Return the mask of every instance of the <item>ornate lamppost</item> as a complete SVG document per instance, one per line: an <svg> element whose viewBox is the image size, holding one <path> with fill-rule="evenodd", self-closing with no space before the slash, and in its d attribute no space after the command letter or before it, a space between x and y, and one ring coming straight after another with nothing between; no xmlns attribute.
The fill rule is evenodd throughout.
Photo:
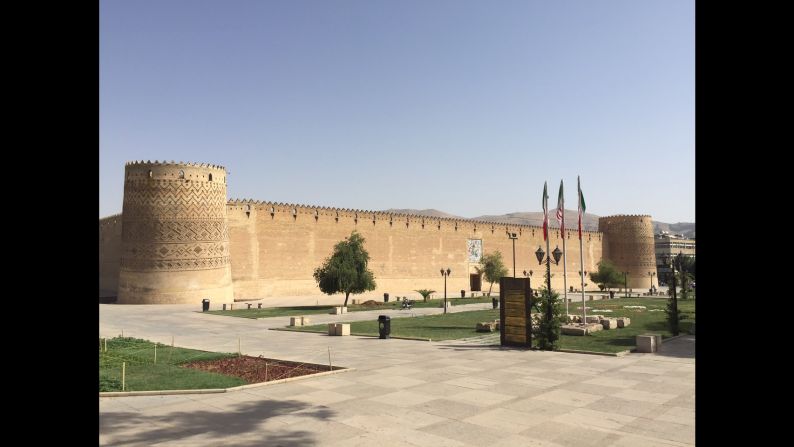
<svg viewBox="0 0 794 447"><path fill-rule="evenodd" d="M444 314L448 313L447 312L447 278L451 274L451 270L452 269L448 268L446 270L442 269L440 270L441 274L444 278Z"/></svg>
<svg viewBox="0 0 794 447"><path fill-rule="evenodd" d="M627 298L628 298L627 278L627 275L630 273L627 271L623 271L625 272L622 272L624 276L624 297Z"/></svg>
<svg viewBox="0 0 794 447"><path fill-rule="evenodd" d="M651 280L651 283L649 291L651 294L653 291L653 278L656 274L656 272L648 272L648 274Z"/></svg>
<svg viewBox="0 0 794 447"><path fill-rule="evenodd" d="M538 250L535 253L540 265L543 265L544 255L545 255L546 265L547 288L549 296L547 309L546 316L547 321L550 322L552 317L551 296L552 291L550 279L551 275L550 270L550 264L551 260L549 256L545 254L541 247L539 246ZM552 253L553 257L554 257L555 265L559 265L559 260L562 255L562 251L560 251L558 245Z"/></svg>

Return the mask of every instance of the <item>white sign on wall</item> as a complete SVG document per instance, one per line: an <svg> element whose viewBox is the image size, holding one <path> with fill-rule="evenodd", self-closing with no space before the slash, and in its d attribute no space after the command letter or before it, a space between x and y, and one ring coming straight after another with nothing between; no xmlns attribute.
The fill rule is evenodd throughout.
<svg viewBox="0 0 794 447"><path fill-rule="evenodd" d="M468 239L467 242L468 262L475 262L479 263L481 259L482 255L482 239Z"/></svg>

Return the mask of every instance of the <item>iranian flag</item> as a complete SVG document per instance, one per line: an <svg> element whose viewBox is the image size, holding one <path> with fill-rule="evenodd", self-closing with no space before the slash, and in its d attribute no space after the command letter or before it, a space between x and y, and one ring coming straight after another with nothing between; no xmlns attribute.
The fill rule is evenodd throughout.
<svg viewBox="0 0 794 447"><path fill-rule="evenodd" d="M579 176L577 176L578 200L578 217L579 239L582 240L582 217L586 209L585 205L585 201L583 195L580 184Z"/></svg>
<svg viewBox="0 0 794 447"><path fill-rule="evenodd" d="M556 218L560 226L560 232L561 238L565 239L564 228L564 207L563 186L563 182L562 179L559 190L557 207L556 214Z"/></svg>
<svg viewBox="0 0 794 447"><path fill-rule="evenodd" d="M544 242L548 237L548 203L547 184L548 183L544 182L544 188L543 193L542 204L544 215L543 228Z"/></svg>

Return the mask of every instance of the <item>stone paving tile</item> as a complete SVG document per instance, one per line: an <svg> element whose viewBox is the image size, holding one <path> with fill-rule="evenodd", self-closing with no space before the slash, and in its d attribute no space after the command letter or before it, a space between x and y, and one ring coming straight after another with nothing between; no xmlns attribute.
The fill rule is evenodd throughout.
<svg viewBox="0 0 794 447"><path fill-rule="evenodd" d="M559 444L553 442L530 438L530 437L519 435L511 435L501 439L487 446L492 447L564 447Z"/></svg>
<svg viewBox="0 0 794 447"><path fill-rule="evenodd" d="M470 446L491 446L494 442L506 437L510 434L494 427L483 426L457 420L449 420L447 421L430 425L421 429L422 431L442 437L455 440Z"/></svg>
<svg viewBox="0 0 794 447"><path fill-rule="evenodd" d="M625 389L613 394L613 397L629 400L635 400L661 404L666 402L676 397L674 394L660 393L656 393L630 389Z"/></svg>
<svg viewBox="0 0 794 447"><path fill-rule="evenodd" d="M665 440L647 436L631 435L622 436L622 437L609 446L612 447L681 447L694 446L694 444L675 442L677 441Z"/></svg>
<svg viewBox="0 0 794 447"><path fill-rule="evenodd" d="M434 415L456 420L461 420L481 412L481 407L476 405L445 399L435 399L416 406L414 409Z"/></svg>
<svg viewBox="0 0 794 447"><path fill-rule="evenodd" d="M450 385L456 386L469 389L483 389L488 388L498 383L497 381L485 379L477 377L472 377L462 377L451 380L448 380L442 383Z"/></svg>
<svg viewBox="0 0 794 447"><path fill-rule="evenodd" d="M436 396L426 394L422 394L404 390L399 390L389 394L373 397L369 399L378 402L387 403L390 405L394 405L402 407L412 407L425 402L436 399Z"/></svg>
<svg viewBox="0 0 794 447"><path fill-rule="evenodd" d="M345 379L341 377L327 376L323 377L319 377L314 379L306 379L301 385L314 388L325 389L333 389L338 388L345 387L356 384L356 382L351 380Z"/></svg>
<svg viewBox="0 0 794 447"><path fill-rule="evenodd" d="M678 407L671 407L663 413L655 418L657 420L676 423L695 427L695 411L694 409Z"/></svg>
<svg viewBox="0 0 794 447"><path fill-rule="evenodd" d="M682 395L690 394L694 394L694 384L690 383L670 383L646 381L639 383L631 389L643 391L659 393Z"/></svg>
<svg viewBox="0 0 794 447"><path fill-rule="evenodd" d="M565 366L567 367L560 368L556 370L557 372L567 374L590 376L596 376L601 374L604 372L600 369L580 366Z"/></svg>
<svg viewBox="0 0 794 447"><path fill-rule="evenodd" d="M567 383L567 380L556 379L536 376L527 376L511 380L510 383L514 383L539 388L552 388L557 387L563 384Z"/></svg>
<svg viewBox="0 0 794 447"><path fill-rule="evenodd" d="M600 400L604 398L604 396L593 394L570 391L560 389L558 390L554 390L547 393L536 396L535 399L577 407L583 407Z"/></svg>
<svg viewBox="0 0 794 447"><path fill-rule="evenodd" d="M661 411L665 407L660 404L646 401L628 400L623 399L612 396L608 396L604 398L581 408L584 408L637 417L648 417Z"/></svg>
<svg viewBox="0 0 794 447"><path fill-rule="evenodd" d="M621 388L611 387L584 383L580 382L575 382L564 385L564 390L600 395L606 397L610 397L621 390Z"/></svg>
<svg viewBox="0 0 794 447"><path fill-rule="evenodd" d="M427 383L427 381L419 379L399 376L392 376L374 375L376 376L365 377L358 380L361 382L367 384L385 387L395 389L402 389Z"/></svg>
<svg viewBox="0 0 794 447"><path fill-rule="evenodd" d="M695 427L693 426L659 420L655 420L644 418L639 418L633 422L624 426L621 430L627 433L642 435L665 440L670 440L684 443L695 444Z"/></svg>
<svg viewBox="0 0 794 447"><path fill-rule="evenodd" d="M587 428L602 428L616 430L637 419L636 417L623 415L609 412L599 411L583 408L578 408L571 412L556 416L553 420Z"/></svg>
<svg viewBox="0 0 794 447"><path fill-rule="evenodd" d="M609 445L610 442L619 438L619 436L605 431L582 427L562 422L552 420L536 425L525 430L519 434L534 439L551 442L567 446L599 446Z"/></svg>
<svg viewBox="0 0 794 447"><path fill-rule="evenodd" d="M359 399L364 398L368 398L390 393L394 391L394 388L365 384L355 384L347 386L335 388L331 390L344 394L353 396Z"/></svg>
<svg viewBox="0 0 794 447"><path fill-rule="evenodd" d="M656 366L641 366L633 365L628 367L620 369L620 371L625 372L647 374L661 375L668 373L668 368L664 368Z"/></svg>
<svg viewBox="0 0 794 447"><path fill-rule="evenodd" d="M622 388L632 388L640 382L633 380L620 379L607 377L599 377L583 381L582 383L609 387Z"/></svg>
<svg viewBox="0 0 794 447"><path fill-rule="evenodd" d="M355 396L340 393L328 390L318 390L313 392L297 395L292 398L295 400L300 401L312 405L326 405L355 398Z"/></svg>
<svg viewBox="0 0 794 447"><path fill-rule="evenodd" d="M514 373L521 376L534 376L543 373L548 372L550 368L542 368L535 366L529 366L525 364L516 365L503 369L503 371L508 372Z"/></svg>
<svg viewBox="0 0 794 447"><path fill-rule="evenodd" d="M501 432L517 434L530 427L544 422L524 412L501 408L491 409L465 419L463 421L468 423L496 429Z"/></svg>
<svg viewBox="0 0 794 447"><path fill-rule="evenodd" d="M496 393L483 390L472 390L448 396L448 399L452 400L484 407L499 404L513 399L516 397L514 396Z"/></svg>
<svg viewBox="0 0 794 447"><path fill-rule="evenodd" d="M504 408L520 411L528 414L534 419L541 420L545 420L553 418L559 415L571 412L578 407L531 398L526 399L520 399L504 405Z"/></svg>

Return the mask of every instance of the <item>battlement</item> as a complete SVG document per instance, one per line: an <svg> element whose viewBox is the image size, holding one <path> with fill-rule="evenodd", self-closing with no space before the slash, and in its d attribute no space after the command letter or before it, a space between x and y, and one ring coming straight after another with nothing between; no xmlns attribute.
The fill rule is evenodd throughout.
<svg viewBox="0 0 794 447"><path fill-rule="evenodd" d="M138 161L129 161L125 163L125 167L130 166L155 166L172 167L180 166L200 168L208 168L212 169L227 170L223 166L206 163L185 162L166 161L165 160L161 162L157 160L153 162L149 160L145 161L142 160Z"/></svg>
<svg viewBox="0 0 794 447"><path fill-rule="evenodd" d="M508 223L504 222L475 219L430 216L407 213L398 213L382 211L309 205L285 202L276 202L257 200L246 198L234 198L227 201L227 208L236 208L243 211L264 211L272 214L279 213L290 213L295 216L302 215L340 217L350 217L356 219L363 219L367 218L372 221L401 222L406 222L426 224L431 223L446 223L463 226L473 226L474 230L481 229L487 229L494 232L498 229L507 231L516 230L542 230L542 226ZM583 230L582 234L601 235L600 231ZM577 231L577 227L568 227L566 231ZM551 225L550 228L560 228Z"/></svg>

